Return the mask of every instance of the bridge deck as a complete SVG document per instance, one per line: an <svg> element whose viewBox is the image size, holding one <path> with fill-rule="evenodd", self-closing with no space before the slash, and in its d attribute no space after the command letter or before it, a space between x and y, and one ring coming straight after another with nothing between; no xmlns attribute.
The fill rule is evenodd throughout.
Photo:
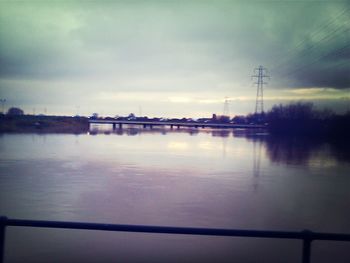
<svg viewBox="0 0 350 263"><path fill-rule="evenodd" d="M197 127L208 128L265 128L268 126L264 125L252 124L248 124L216 123L209 123L189 122L185 122L163 121L140 121L118 120L95 120L91 119L90 118L89 123L99 124L128 125L132 125L155 126L169 126L188 127L192 127L199 128Z"/></svg>

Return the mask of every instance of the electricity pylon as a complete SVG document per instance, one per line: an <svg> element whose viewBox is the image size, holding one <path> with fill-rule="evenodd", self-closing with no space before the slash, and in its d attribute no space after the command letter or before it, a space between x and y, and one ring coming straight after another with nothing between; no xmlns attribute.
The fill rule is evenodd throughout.
<svg viewBox="0 0 350 263"><path fill-rule="evenodd" d="M223 112L223 116L229 116L229 98L227 97L225 97L224 104Z"/></svg>
<svg viewBox="0 0 350 263"><path fill-rule="evenodd" d="M4 109L5 111L5 105L6 99L0 99L0 101L2 105L2 113L5 114Z"/></svg>
<svg viewBox="0 0 350 263"><path fill-rule="evenodd" d="M257 75L254 75L251 77L257 79L257 82L255 83L257 86L256 104L255 107L255 114L262 113L264 112L263 90L263 85L268 83L264 82L264 78L269 78L269 76L265 75L266 70L267 69L262 66L257 67L259 68L255 68L254 73Z"/></svg>

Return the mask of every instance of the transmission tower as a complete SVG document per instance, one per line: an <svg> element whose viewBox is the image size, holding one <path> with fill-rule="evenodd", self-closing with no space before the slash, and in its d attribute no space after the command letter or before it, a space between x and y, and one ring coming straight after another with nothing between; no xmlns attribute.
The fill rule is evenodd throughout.
<svg viewBox="0 0 350 263"><path fill-rule="evenodd" d="M2 105L2 113L5 114L5 110L4 112L5 108L5 105L6 99L0 99L0 101Z"/></svg>
<svg viewBox="0 0 350 263"><path fill-rule="evenodd" d="M225 97L224 104L223 112L223 116L229 116L229 98L227 97Z"/></svg>
<svg viewBox="0 0 350 263"><path fill-rule="evenodd" d="M256 104L255 107L255 114L262 113L264 112L263 90L263 85L268 83L264 82L264 78L269 78L269 76L265 75L266 70L267 69L262 66L260 66L254 70L255 75L251 76L258 81L255 83L257 86Z"/></svg>

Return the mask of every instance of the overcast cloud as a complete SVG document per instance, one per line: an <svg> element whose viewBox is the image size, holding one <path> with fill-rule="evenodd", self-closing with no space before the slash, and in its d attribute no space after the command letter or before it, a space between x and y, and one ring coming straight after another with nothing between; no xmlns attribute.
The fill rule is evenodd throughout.
<svg viewBox="0 0 350 263"><path fill-rule="evenodd" d="M46 108L49 114L90 114L95 111L107 115L125 114L132 112L156 116L207 116L214 112L221 113L225 96L231 97L231 114L253 112L256 92L250 77L255 67L262 65L269 69L270 80L265 92L267 106L291 100L307 99L338 110L349 110L350 92L350 3L341 1L56 1L29 1L25 2L1 1L0 9L0 97L6 99L8 106L20 106L30 113L35 107L38 112Z"/></svg>

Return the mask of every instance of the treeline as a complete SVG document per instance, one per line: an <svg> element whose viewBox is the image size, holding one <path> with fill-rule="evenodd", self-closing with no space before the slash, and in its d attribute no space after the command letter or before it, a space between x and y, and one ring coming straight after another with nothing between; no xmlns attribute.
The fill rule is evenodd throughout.
<svg viewBox="0 0 350 263"><path fill-rule="evenodd" d="M346 137L349 138L350 132L350 112L343 114L337 114L330 110L319 110L315 109L312 103L303 103L299 102L286 105L282 105L282 104L274 106L264 117L268 124L268 128L271 134L286 135L292 135L305 136L342 138Z"/></svg>
<svg viewBox="0 0 350 263"><path fill-rule="evenodd" d="M88 119L83 117L56 116L42 116L14 114L0 114L0 133L5 132L34 132L39 133L77 133L75 134L85 133L89 130L89 126Z"/></svg>

